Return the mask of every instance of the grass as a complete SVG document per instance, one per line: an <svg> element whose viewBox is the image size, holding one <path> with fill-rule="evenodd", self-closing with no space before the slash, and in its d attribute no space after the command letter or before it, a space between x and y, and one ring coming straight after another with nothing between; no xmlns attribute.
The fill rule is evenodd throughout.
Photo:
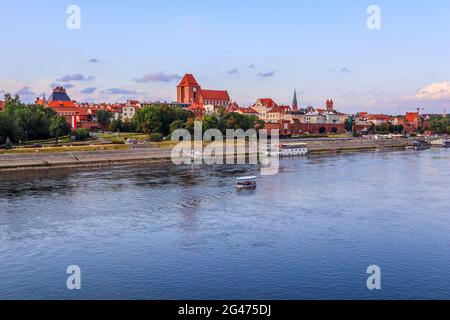
<svg viewBox="0 0 450 320"><path fill-rule="evenodd" d="M145 140L149 139L149 135L148 134L136 133L119 133L118 135L114 133L115 134L104 134L99 136L104 139L109 140L112 142L124 142L128 139L141 140Z"/></svg>
<svg viewBox="0 0 450 320"><path fill-rule="evenodd" d="M101 151L121 150L125 150L129 149L129 146L123 145L87 145L85 146L64 146L54 147L32 148L16 148L9 150L0 150L0 154L12 154L49 153L76 152Z"/></svg>
<svg viewBox="0 0 450 320"><path fill-rule="evenodd" d="M56 139L55 138L50 138L52 139L38 140L29 141L26 143L21 144L24 146L31 146L35 144L48 145L54 145L56 141ZM58 144L68 143L71 142L70 136L64 136L59 138Z"/></svg>

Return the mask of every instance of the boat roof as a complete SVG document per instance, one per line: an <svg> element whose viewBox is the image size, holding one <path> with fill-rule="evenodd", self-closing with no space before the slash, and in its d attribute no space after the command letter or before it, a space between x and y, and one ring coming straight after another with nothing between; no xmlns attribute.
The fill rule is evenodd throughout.
<svg viewBox="0 0 450 320"><path fill-rule="evenodd" d="M255 180L258 178L255 176L248 176L246 177L240 177L235 180L241 181L250 180Z"/></svg>
<svg viewBox="0 0 450 320"><path fill-rule="evenodd" d="M309 145L306 143L300 142L298 143L288 143L280 144L283 146L305 146Z"/></svg>

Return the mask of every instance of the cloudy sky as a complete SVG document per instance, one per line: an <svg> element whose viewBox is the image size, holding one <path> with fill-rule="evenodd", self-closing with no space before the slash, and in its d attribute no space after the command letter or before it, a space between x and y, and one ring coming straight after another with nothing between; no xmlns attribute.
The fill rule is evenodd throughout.
<svg viewBox="0 0 450 320"><path fill-rule="evenodd" d="M299 92L301 106L322 106L327 99L333 98L338 109L346 112L363 111L390 113L400 113L420 107L429 112L442 112L445 106L450 111L450 0L425 1L345 0L340 1L330 0L284 0L146 1L29 0L2 0L0 14L0 35L2 42L0 65L0 93L19 93L25 101L33 101L37 95L48 94L55 85L64 85L73 99L81 101L125 101L132 98L147 100L176 100L176 83L184 73L193 73L205 89L227 89L234 100L247 107L259 97L272 97L280 103L291 103L294 89ZM81 10L81 29L70 30L67 26L67 7L77 5ZM381 8L381 30L368 30L368 7L374 4Z"/></svg>

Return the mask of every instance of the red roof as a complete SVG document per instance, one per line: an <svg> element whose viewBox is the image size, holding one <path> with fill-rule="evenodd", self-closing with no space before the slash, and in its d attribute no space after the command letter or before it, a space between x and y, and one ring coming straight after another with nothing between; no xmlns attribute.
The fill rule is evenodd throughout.
<svg viewBox="0 0 450 320"><path fill-rule="evenodd" d="M215 90L203 90L202 88L201 93L201 95L203 99L208 100L218 100L229 101L230 99L229 95L227 91Z"/></svg>
<svg viewBox="0 0 450 320"><path fill-rule="evenodd" d="M228 112L232 112L236 111L240 109L239 105L235 102L230 102L227 108L227 109Z"/></svg>
<svg viewBox="0 0 450 320"><path fill-rule="evenodd" d="M274 101L273 99L269 98L261 98L263 99L259 99L263 105L269 108L271 108L278 107L278 106Z"/></svg>
<svg viewBox="0 0 450 320"><path fill-rule="evenodd" d="M243 113L244 114L257 114L259 113L255 110L251 108L239 108L239 112Z"/></svg>
<svg viewBox="0 0 450 320"><path fill-rule="evenodd" d="M193 103L189 108L189 110L193 111L197 110L201 110L204 111L205 109L203 105L195 103Z"/></svg>
<svg viewBox="0 0 450 320"><path fill-rule="evenodd" d="M83 111L82 109L73 107L67 107L61 106L63 107L57 106L55 107L49 107L53 110L59 114L69 114L67 113L73 114L77 114L81 111Z"/></svg>
<svg viewBox="0 0 450 320"><path fill-rule="evenodd" d="M407 122L412 123L418 122L420 117L419 113L417 112L409 112L408 114L407 112L405 118Z"/></svg>
<svg viewBox="0 0 450 320"><path fill-rule="evenodd" d="M276 106L272 108L269 112L270 113L286 113L290 108L287 106Z"/></svg>
<svg viewBox="0 0 450 320"><path fill-rule="evenodd" d="M3 111L3 109L5 105L6 104L2 101L0 101L0 111Z"/></svg>
<svg viewBox="0 0 450 320"><path fill-rule="evenodd" d="M199 86L198 82L196 80L192 74L185 74L185 75L182 79L178 87L195 86Z"/></svg>
<svg viewBox="0 0 450 320"><path fill-rule="evenodd" d="M50 101L48 104L48 106L52 108L57 107L75 107L75 103L72 101Z"/></svg>
<svg viewBox="0 0 450 320"><path fill-rule="evenodd" d="M386 121L391 120L391 117L390 116L382 115L369 115L368 118L370 120L375 120Z"/></svg>

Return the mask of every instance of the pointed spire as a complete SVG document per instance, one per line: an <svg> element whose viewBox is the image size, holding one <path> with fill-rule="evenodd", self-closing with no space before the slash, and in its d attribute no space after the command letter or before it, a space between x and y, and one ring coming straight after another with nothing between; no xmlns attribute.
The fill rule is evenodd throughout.
<svg viewBox="0 0 450 320"><path fill-rule="evenodd" d="M294 95L292 106L293 111L296 112L298 111L298 107L297 92L295 88Z"/></svg>

